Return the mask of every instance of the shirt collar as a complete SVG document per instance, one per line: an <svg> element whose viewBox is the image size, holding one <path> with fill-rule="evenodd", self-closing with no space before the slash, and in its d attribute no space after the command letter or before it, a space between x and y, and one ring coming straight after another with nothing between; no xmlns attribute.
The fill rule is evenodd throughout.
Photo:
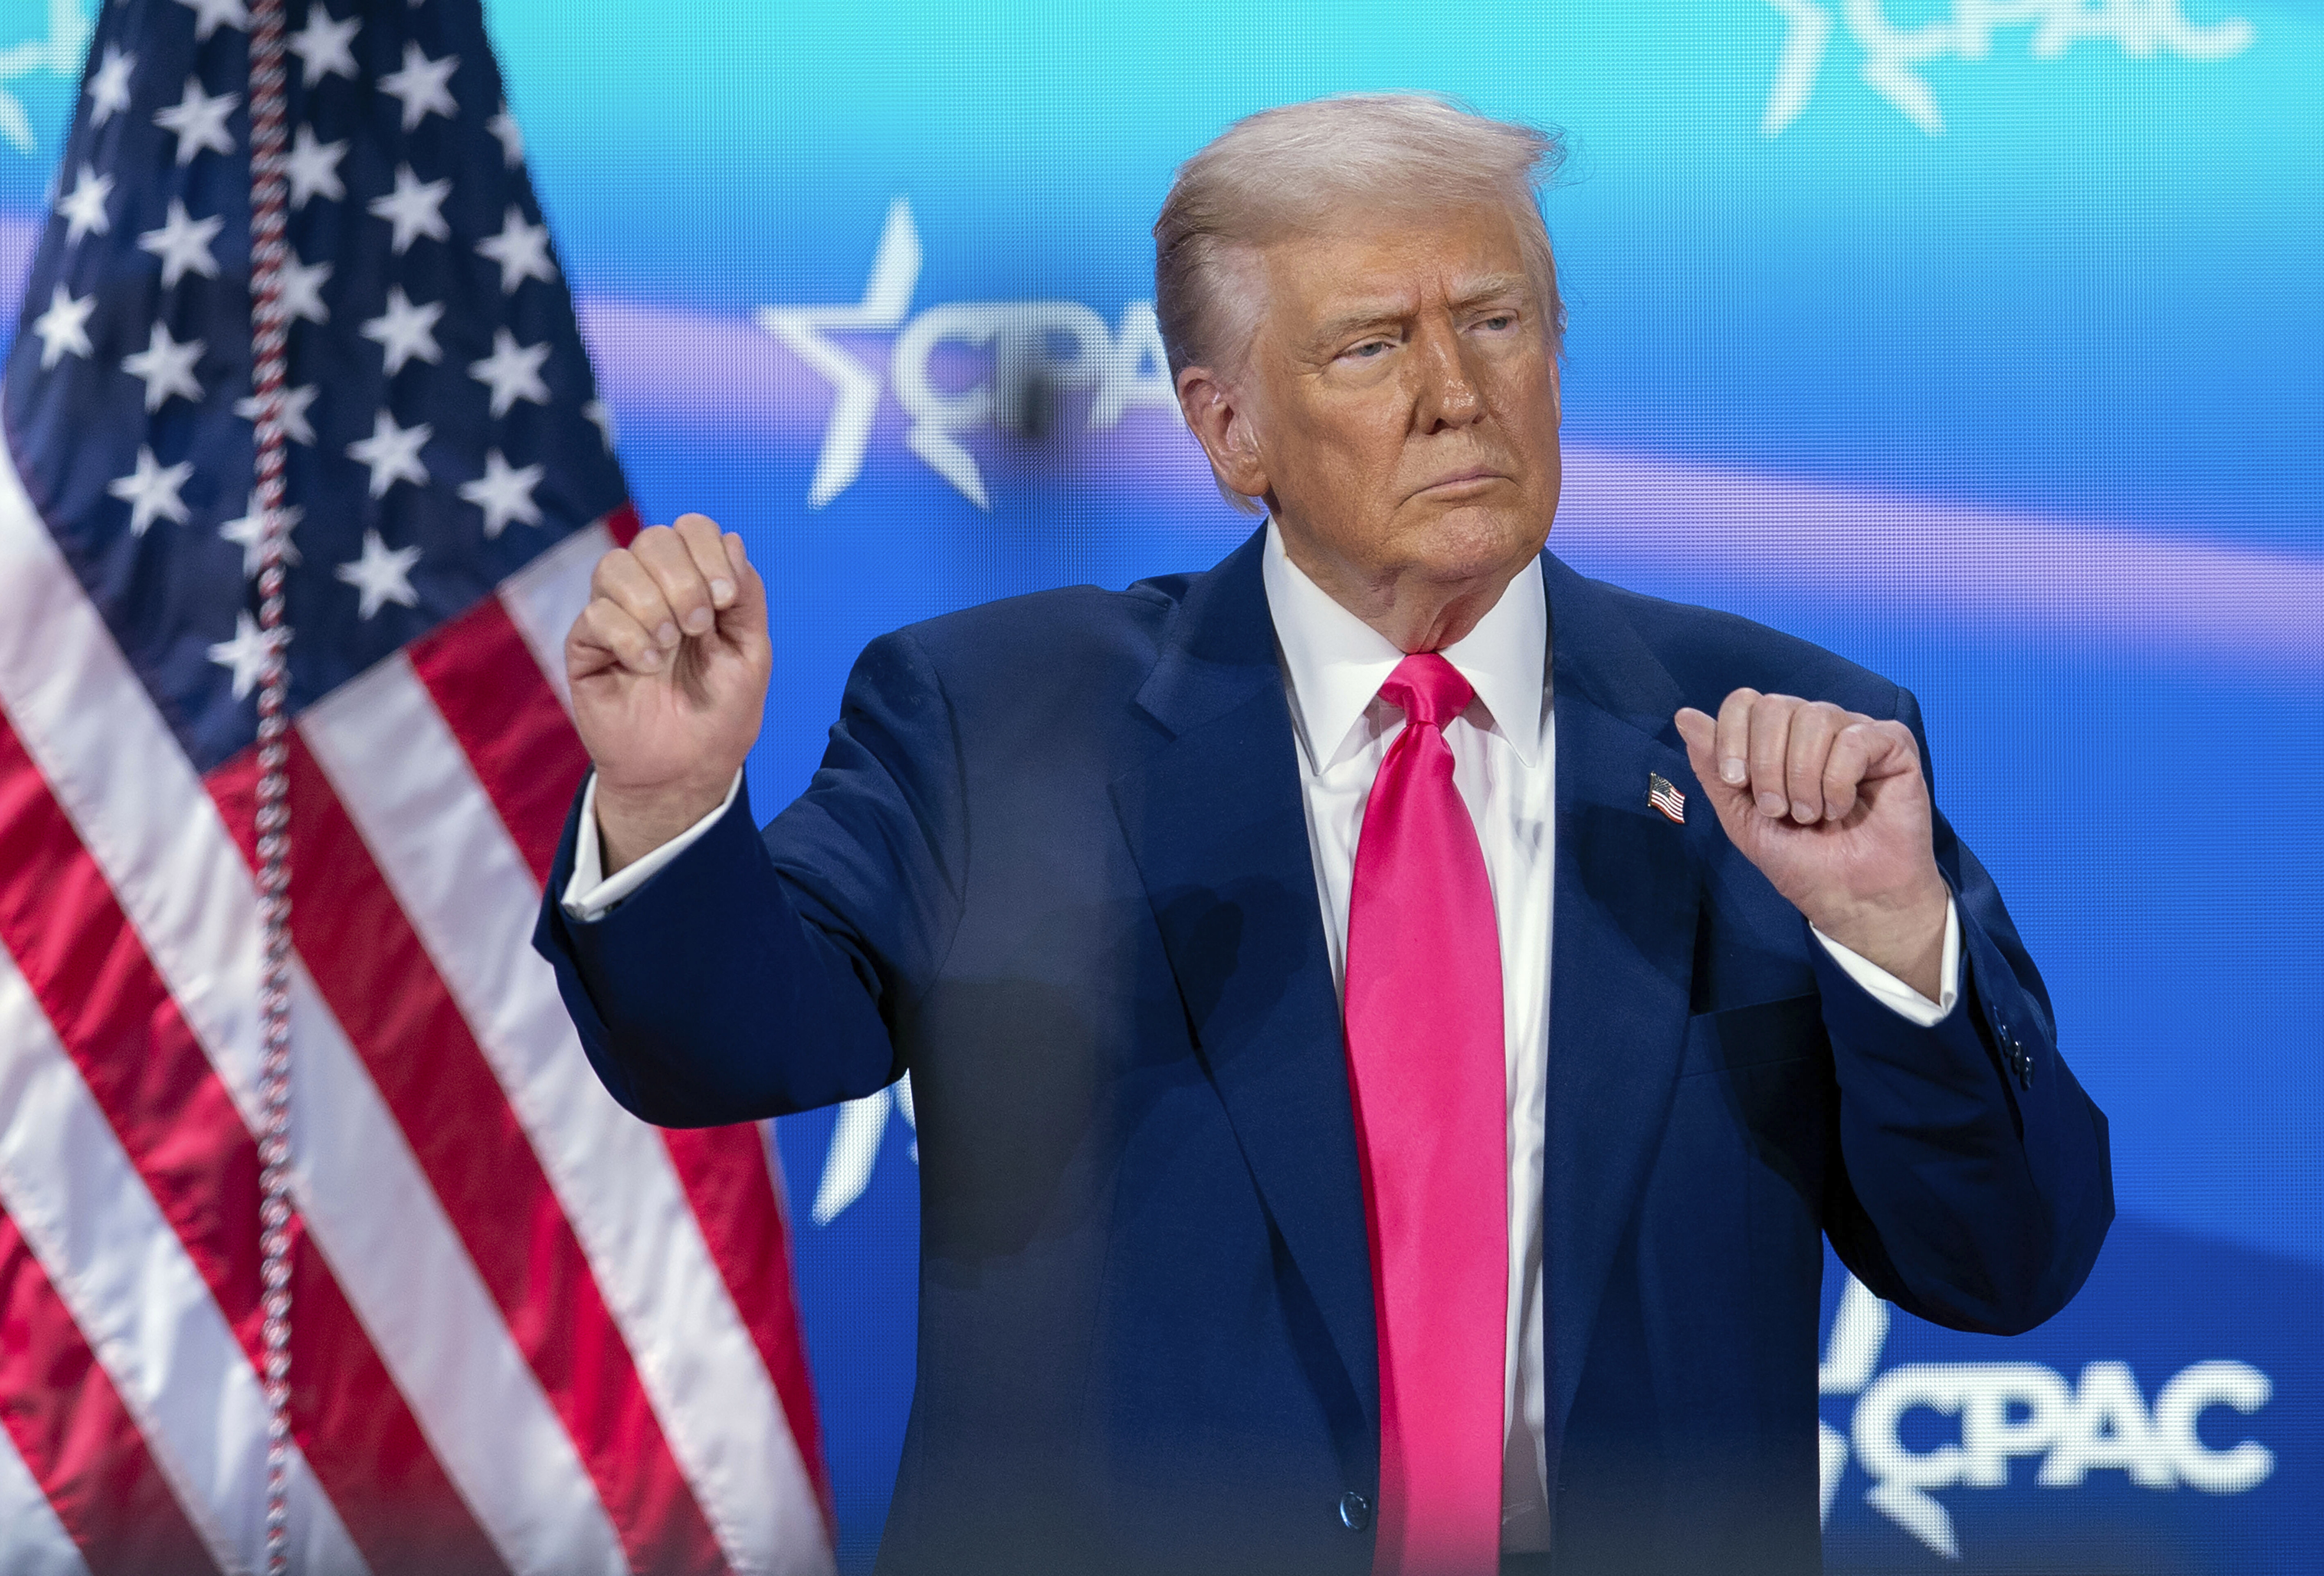
<svg viewBox="0 0 2324 1576"><path fill-rule="evenodd" d="M1268 521L1262 573L1270 615L1290 682L1311 771L1319 773L1348 753L1366 710L1406 653L1325 593L1286 556L1277 523ZM1493 724L1528 768L1538 761L1546 689L1547 606L1539 563L1517 576L1471 631L1442 653L1471 685Z"/></svg>

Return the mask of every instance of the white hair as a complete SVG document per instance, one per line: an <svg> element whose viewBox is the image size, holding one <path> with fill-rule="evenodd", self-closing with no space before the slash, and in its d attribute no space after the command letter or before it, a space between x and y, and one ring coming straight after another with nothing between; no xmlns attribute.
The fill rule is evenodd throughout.
<svg viewBox="0 0 2324 1576"><path fill-rule="evenodd" d="M1171 373L1203 365L1231 380L1241 372L1263 309L1256 253L1287 235L1329 229L1333 216L1358 203L1372 213L1429 214L1483 204L1500 204L1516 223L1528 275L1550 309L1545 325L1554 346L1562 345L1565 318L1536 190L1563 161L1563 140L1554 132L1480 115L1444 97L1417 93L1339 95L1261 111L1239 120L1180 166L1155 225L1156 310ZM1221 481L1230 500L1251 508Z"/></svg>
<svg viewBox="0 0 2324 1576"><path fill-rule="evenodd" d="M1481 203L1500 203L1516 219L1529 273L1553 308L1550 332L1562 337L1563 324L1550 244L1535 191L1563 161L1563 142L1556 133L1485 117L1435 95L1398 93L1337 96L1264 110L1236 122L1180 166L1156 223L1156 309L1173 374L1192 364L1231 369L1247 350L1259 305L1238 258L1288 234L1324 228L1333 212L1358 201L1375 212L1430 213Z"/></svg>

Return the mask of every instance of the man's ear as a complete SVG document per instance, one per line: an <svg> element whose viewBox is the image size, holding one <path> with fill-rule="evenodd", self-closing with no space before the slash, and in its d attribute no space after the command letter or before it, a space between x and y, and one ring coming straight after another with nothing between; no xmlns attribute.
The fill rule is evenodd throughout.
<svg viewBox="0 0 2324 1576"><path fill-rule="evenodd" d="M1236 390L1204 367L1195 366L1181 370L1176 380L1176 392L1187 426L1200 442L1222 488L1243 498L1262 498L1271 488L1247 410Z"/></svg>

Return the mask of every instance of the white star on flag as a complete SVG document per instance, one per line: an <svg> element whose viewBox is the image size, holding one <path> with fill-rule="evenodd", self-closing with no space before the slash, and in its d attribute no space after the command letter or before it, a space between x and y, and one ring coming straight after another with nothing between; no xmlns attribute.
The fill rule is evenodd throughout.
<svg viewBox="0 0 2324 1576"><path fill-rule="evenodd" d="M232 690L236 700L245 699L259 679L271 653L289 638L291 631L281 627L270 633L263 631L250 612L237 609L235 634L232 640L209 645L207 653L210 660L232 670Z"/></svg>
<svg viewBox="0 0 2324 1576"><path fill-rule="evenodd" d="M52 368L67 353L88 359L94 349L85 327L97 304L96 293L75 301L65 285L60 282L54 286L51 306L31 326L42 342L42 365L44 370Z"/></svg>
<svg viewBox="0 0 2324 1576"><path fill-rule="evenodd" d="M293 254L287 255L280 269L281 297L286 321L300 318L320 325L328 322L328 309L322 292L333 272L334 265L329 261L306 265Z"/></svg>
<svg viewBox="0 0 2324 1576"><path fill-rule="evenodd" d="M491 389L491 413L495 419L504 416L518 399L546 405L550 393L539 373L551 349L547 342L528 347L520 346L508 327L495 327L493 355L469 364L469 375Z"/></svg>
<svg viewBox="0 0 2324 1576"><path fill-rule="evenodd" d="M115 184L111 175L98 175L88 163L81 164L74 189L58 201L55 211L68 220L68 244L88 234L108 235L111 224L106 204Z"/></svg>
<svg viewBox="0 0 2324 1576"><path fill-rule="evenodd" d="M486 123L486 130L501 143L505 164L509 169L515 169L523 160L523 144L521 133L504 100Z"/></svg>
<svg viewBox="0 0 2324 1576"><path fill-rule="evenodd" d="M383 497L397 481L408 481L418 486L427 485L430 475L419 457L419 452L432 438L432 425L423 422L408 429L399 427L389 410L383 409L376 412L374 435L348 445L347 456L370 467L369 493L374 499Z"/></svg>
<svg viewBox="0 0 2324 1576"><path fill-rule="evenodd" d="M254 577L261 571L263 519L259 495L254 490L250 493L246 515L223 523L218 530L222 539L243 548L244 577ZM303 518L303 508L287 505L281 512L283 520L281 558L286 567L300 564L300 557L289 537Z"/></svg>
<svg viewBox="0 0 2324 1576"><path fill-rule="evenodd" d="M448 228L440 210L452 185L448 179L421 183L407 163L397 166L394 191L368 204L369 213L389 220L393 227L392 252L400 256L420 236L441 240L448 236Z"/></svg>
<svg viewBox="0 0 2324 1576"><path fill-rule="evenodd" d="M406 607L417 606L418 596L409 579L410 571L422 555L417 546L389 550L375 528L364 530L361 558L338 565L333 571L337 578L357 588L359 594L358 618L368 622L390 601Z"/></svg>
<svg viewBox="0 0 2324 1576"><path fill-rule="evenodd" d="M207 41L221 23L239 31L247 30L249 18L244 0L179 0L179 4L196 13L195 35L198 41Z"/></svg>
<svg viewBox="0 0 2324 1576"><path fill-rule="evenodd" d="M512 293L527 277L553 282L554 270L549 259L549 232L546 225L528 225L520 208L512 204L506 211L503 231L476 244L475 253L500 265L503 293Z"/></svg>
<svg viewBox="0 0 2324 1576"><path fill-rule="evenodd" d="M181 167L189 164L196 154L207 148L221 153L231 153L235 146L227 128L227 118L241 100L238 94L224 94L213 97L203 94L198 78L189 76L180 103L159 109L152 117L155 124L177 136L176 163Z"/></svg>
<svg viewBox="0 0 2324 1576"><path fill-rule="evenodd" d="M531 494L545 475L545 467L538 463L521 467L511 467L497 447L487 451L484 476L459 486L458 496L483 510L484 537L496 539L512 520L529 526L540 526L542 515Z"/></svg>
<svg viewBox="0 0 2324 1576"><path fill-rule="evenodd" d="M390 286L384 314L363 323L360 332L383 346L386 373L392 376L414 358L434 364L441 360L441 351L432 331L446 311L444 303L412 304L401 285Z"/></svg>
<svg viewBox="0 0 2324 1576"><path fill-rule="evenodd" d="M402 69L381 77L378 86L382 92L397 97L402 103L401 128L406 134L417 128L428 114L434 113L456 119L456 105L447 85L460 60L453 53L431 61L415 41L405 41Z"/></svg>
<svg viewBox="0 0 2324 1576"><path fill-rule="evenodd" d="M315 433L306 413L318 395L318 386L310 384L283 390L281 398L279 418L286 436L292 441L311 446L315 441ZM261 400L254 394L236 401L233 410L236 416L255 423L262 414Z"/></svg>
<svg viewBox="0 0 2324 1576"><path fill-rule="evenodd" d="M318 80L334 74L355 80L359 73L350 47L361 26L360 18L333 19L319 2L309 14L307 25L286 40L288 48L300 59L303 67L301 85L311 89Z"/></svg>
<svg viewBox="0 0 2324 1576"><path fill-rule="evenodd" d="M209 245L224 225L223 217L217 215L199 220L191 219L180 198L171 198L163 227L139 235L138 247L160 257L162 263L161 283L165 289L172 287L189 271L214 279L219 269Z"/></svg>
<svg viewBox="0 0 2324 1576"><path fill-rule="evenodd" d="M202 397L201 385L193 374L193 367L207 347L202 339L176 342L165 323L156 321L152 327L148 348L124 357L122 370L145 381L144 409L151 414L174 394L198 404Z"/></svg>
<svg viewBox="0 0 2324 1576"><path fill-rule="evenodd" d="M164 518L174 523L184 523L189 511L180 496L180 490L195 468L189 461L161 467L149 446L141 445L134 474L110 481L106 490L111 496L129 502L132 507L130 528L134 536L142 538L155 518Z"/></svg>
<svg viewBox="0 0 2324 1576"><path fill-rule="evenodd" d="M135 62L134 55L124 55L115 45L108 43L105 48L102 62L91 75L87 91L91 102L89 123L93 126L103 126L114 114L128 109L132 97L130 79Z"/></svg>
<svg viewBox="0 0 2324 1576"><path fill-rule="evenodd" d="M616 446L617 437L614 417L609 406L601 400L592 400L582 406L582 415L600 429L604 449L610 455Z"/></svg>
<svg viewBox="0 0 2324 1576"><path fill-rule="evenodd" d="M290 189L289 200L293 210L302 208L310 197L320 196L334 201L345 198L345 188L337 170L339 161L346 153L349 143L345 140L329 143L318 143L311 125L301 124L297 129L292 148L284 157L283 167Z"/></svg>

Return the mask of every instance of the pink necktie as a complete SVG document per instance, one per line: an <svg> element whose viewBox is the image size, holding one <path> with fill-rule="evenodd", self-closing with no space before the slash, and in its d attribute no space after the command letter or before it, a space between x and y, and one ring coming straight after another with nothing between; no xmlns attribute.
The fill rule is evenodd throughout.
<svg viewBox="0 0 2324 1576"><path fill-rule="evenodd" d="M1442 655L1407 655L1379 692L1405 713L1407 724L1389 746L1366 806L1354 868L1346 942L1345 1031L1371 1240L1381 1398L1381 1475L1375 1576L1489 1576L1498 1568L1502 1474L1508 1264L1505 1058L1502 981L1495 911L1478 834L1458 790L1443 731L1471 700L1473 688Z"/></svg>

